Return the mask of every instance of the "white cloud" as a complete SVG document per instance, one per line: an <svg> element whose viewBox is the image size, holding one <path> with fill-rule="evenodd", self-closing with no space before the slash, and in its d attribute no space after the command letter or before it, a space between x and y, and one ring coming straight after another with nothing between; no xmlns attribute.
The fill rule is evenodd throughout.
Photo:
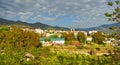
<svg viewBox="0 0 120 65"><path fill-rule="evenodd" d="M84 0L84 2L90 2L92 0Z"/></svg>
<svg viewBox="0 0 120 65"><path fill-rule="evenodd" d="M20 20L25 21L33 15L33 13L31 12L19 12L18 15L20 16Z"/></svg>
<svg viewBox="0 0 120 65"><path fill-rule="evenodd" d="M40 20L46 22L53 22L58 19L56 18L58 17L47 17L40 15L38 15L30 19L35 20Z"/></svg>
<svg viewBox="0 0 120 65"><path fill-rule="evenodd" d="M56 18L44 17L41 19L44 21L52 22L56 20Z"/></svg>
<svg viewBox="0 0 120 65"><path fill-rule="evenodd" d="M98 2L103 3L107 2L105 1L107 0L101 0Z"/></svg>
<svg viewBox="0 0 120 65"><path fill-rule="evenodd" d="M107 1L105 0L0 0L0 14L2 14L2 16L0 16L1 17L5 17L20 16L20 20L25 21L27 21L27 19L31 19L35 21L54 21L60 17L65 16L69 16L73 17L78 21L82 23L87 25L87 23L85 22L92 21L99 22L103 21L104 22L100 23L101 24L104 23L105 19L103 14L104 12L108 11L108 9L105 3ZM42 14L44 14L50 16L54 16L52 17L47 17ZM81 25L79 22L78 26Z"/></svg>

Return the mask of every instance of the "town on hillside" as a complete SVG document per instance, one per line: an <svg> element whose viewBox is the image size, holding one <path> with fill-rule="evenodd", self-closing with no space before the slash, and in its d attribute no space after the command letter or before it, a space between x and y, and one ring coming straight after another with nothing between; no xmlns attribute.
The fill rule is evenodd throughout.
<svg viewBox="0 0 120 65"><path fill-rule="evenodd" d="M120 65L120 0L0 0L0 65Z"/></svg>
<svg viewBox="0 0 120 65"><path fill-rule="evenodd" d="M115 44L117 47L117 44L114 43L116 42L120 42L120 40L116 40L115 38L111 37L106 37L110 35L110 34L105 33L97 31L98 30L92 30L87 32L85 31L76 31L75 29L71 29L67 31L65 30L49 30L51 29L47 30L43 30L39 28L33 29L27 28L22 29L28 31L33 31L39 34L40 36L40 44L41 42L43 46L54 46L52 45L56 46L65 45L78 46L83 44L84 42L87 46L87 44L92 44L96 43L101 44L105 44L115 46ZM100 37L98 41L97 38L95 40L95 36L96 37ZM98 33L98 36L97 35ZM82 40L84 41L81 41Z"/></svg>

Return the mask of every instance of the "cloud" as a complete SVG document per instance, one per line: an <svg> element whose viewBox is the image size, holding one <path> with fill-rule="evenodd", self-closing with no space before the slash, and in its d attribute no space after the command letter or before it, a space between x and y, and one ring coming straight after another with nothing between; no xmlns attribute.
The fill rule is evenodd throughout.
<svg viewBox="0 0 120 65"><path fill-rule="evenodd" d="M25 21L33 15L33 13L31 12L19 12L18 15L20 16L20 20Z"/></svg>
<svg viewBox="0 0 120 65"><path fill-rule="evenodd" d="M103 13L109 10L109 9L106 5L106 0L0 0L0 17L5 18L13 17L18 16L20 17L20 20L25 21L29 20L33 20L33 22L38 21L56 21L57 23L56 19L58 19L58 21L61 17L66 16L74 17L76 20L84 24L85 23L87 25L85 22L92 21L96 22L100 22L103 21L102 23L99 24L105 23L103 22L107 20L105 20ZM48 15L50 17L47 17ZM43 15L44 13L45 15ZM46 14L47 16L45 16ZM74 24L76 24L75 22ZM79 25L81 25L80 23Z"/></svg>
<svg viewBox="0 0 120 65"><path fill-rule="evenodd" d="M45 21L52 22L56 20L56 18L55 18L44 17L42 18L44 22Z"/></svg>
<svg viewBox="0 0 120 65"><path fill-rule="evenodd" d="M90 2L92 0L84 0L84 2Z"/></svg>

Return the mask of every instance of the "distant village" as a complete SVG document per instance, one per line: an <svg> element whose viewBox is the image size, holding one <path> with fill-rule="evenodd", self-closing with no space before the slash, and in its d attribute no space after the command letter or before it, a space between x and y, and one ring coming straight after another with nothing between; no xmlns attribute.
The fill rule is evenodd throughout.
<svg viewBox="0 0 120 65"><path fill-rule="evenodd" d="M100 32L95 30L94 30L86 32L87 31L77 31L74 29L70 29L69 31L61 30L49 30L51 29L47 30L43 30L39 28L33 29L27 28L22 29L28 31L33 31L39 34L40 36L40 43L42 43L42 46L53 46L53 45L57 46L61 45L65 45L66 41L67 40L63 37L62 36L63 34L61 33L64 33L69 34L67 33L71 32L75 35L73 37L77 38L78 33L80 32L84 33L84 34L86 37L86 42L90 44L94 44L92 42L93 38L92 35L98 32ZM101 42L104 42L106 44L115 46L116 45L118 44L114 44L114 43L119 41L120 43L120 40L115 40L114 38L108 37L110 38L105 37L105 40ZM73 43L72 41L70 45L75 46L79 45L81 44L77 41L73 41ZM108 34L103 33L101 34L105 36L106 35L110 35Z"/></svg>

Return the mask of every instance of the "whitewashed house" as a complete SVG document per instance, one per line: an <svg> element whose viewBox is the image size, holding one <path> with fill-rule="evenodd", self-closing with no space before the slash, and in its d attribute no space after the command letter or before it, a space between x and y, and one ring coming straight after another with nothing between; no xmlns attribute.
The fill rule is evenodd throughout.
<svg viewBox="0 0 120 65"><path fill-rule="evenodd" d="M35 32L40 34L44 33L44 30L43 30L39 28L35 29Z"/></svg>
<svg viewBox="0 0 120 65"><path fill-rule="evenodd" d="M46 32L46 37L48 37L52 35L53 35L55 34L47 33Z"/></svg>
<svg viewBox="0 0 120 65"><path fill-rule="evenodd" d="M28 31L35 32L35 30L31 28L25 28L21 29L24 31Z"/></svg>
<svg viewBox="0 0 120 65"><path fill-rule="evenodd" d="M91 36L87 36L87 40L86 38L87 41L92 41L92 37Z"/></svg>
<svg viewBox="0 0 120 65"><path fill-rule="evenodd" d="M93 31L89 31L89 34L92 35L95 33L99 32L94 30Z"/></svg>

